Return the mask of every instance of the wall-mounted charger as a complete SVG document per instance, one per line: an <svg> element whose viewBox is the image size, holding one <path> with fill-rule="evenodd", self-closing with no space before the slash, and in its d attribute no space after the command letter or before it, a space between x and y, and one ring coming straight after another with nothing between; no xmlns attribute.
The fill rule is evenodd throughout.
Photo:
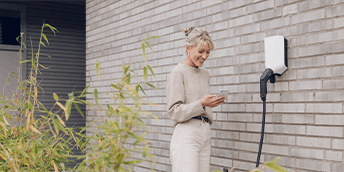
<svg viewBox="0 0 344 172"><path fill-rule="evenodd" d="M287 40L282 36L280 36L276 35L278 36L273 36L265 38L264 37L265 57L265 67L273 70L274 74L279 76L283 74L287 69L288 68L287 53L287 46L288 48Z"/></svg>

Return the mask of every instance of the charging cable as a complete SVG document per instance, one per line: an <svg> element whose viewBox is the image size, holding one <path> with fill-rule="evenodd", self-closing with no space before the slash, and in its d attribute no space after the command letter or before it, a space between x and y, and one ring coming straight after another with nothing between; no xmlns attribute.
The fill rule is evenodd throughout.
<svg viewBox="0 0 344 172"><path fill-rule="evenodd" d="M263 102L263 113L262 122L261 137L260 141L258 154L257 157L256 168L260 167L259 166L260 159L262 147L264 136L265 121L266 111L266 103L267 87L267 83L269 79L271 83L274 83L275 81L275 77L272 69L266 69L262 75L260 79L260 95L261 99Z"/></svg>
<svg viewBox="0 0 344 172"><path fill-rule="evenodd" d="M266 102L264 99L263 104L263 113L262 122L261 137L259 147L258 155L257 157L256 168L260 167L259 166L260 159L262 147L264 136L265 121L266 111Z"/></svg>

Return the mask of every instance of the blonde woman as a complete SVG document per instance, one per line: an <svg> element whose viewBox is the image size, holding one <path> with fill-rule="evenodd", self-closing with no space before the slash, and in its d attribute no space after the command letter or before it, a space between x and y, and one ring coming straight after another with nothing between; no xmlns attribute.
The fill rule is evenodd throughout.
<svg viewBox="0 0 344 172"><path fill-rule="evenodd" d="M210 37L207 31L192 27L190 28L184 29L186 46L186 58L184 62L177 65L171 72L168 78L166 91L167 105L169 117L174 121L174 129L170 146L170 159L172 163L172 172L209 172L210 164L211 142L211 132L210 127L213 121L212 108L224 103L225 97L221 97L213 98L217 95L210 95L210 75L208 70L201 68L209 56L210 52L214 47Z"/></svg>

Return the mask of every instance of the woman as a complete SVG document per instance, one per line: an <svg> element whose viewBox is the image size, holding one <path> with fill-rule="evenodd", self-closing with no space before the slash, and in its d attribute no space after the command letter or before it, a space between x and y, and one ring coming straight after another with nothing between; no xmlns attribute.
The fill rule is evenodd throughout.
<svg viewBox="0 0 344 172"><path fill-rule="evenodd" d="M186 53L187 57L183 63L179 63L171 72L167 81L166 94L169 117L174 121L174 129L170 146L170 158L172 162L172 172L209 172L211 147L211 134L210 127L213 121L212 112L212 108L217 106L223 103L225 99L224 95L223 97L213 98L217 95L210 95L210 75L208 70L201 68L206 60L209 56L210 52L213 48L213 44L207 31L192 27L184 30L186 37Z"/></svg>

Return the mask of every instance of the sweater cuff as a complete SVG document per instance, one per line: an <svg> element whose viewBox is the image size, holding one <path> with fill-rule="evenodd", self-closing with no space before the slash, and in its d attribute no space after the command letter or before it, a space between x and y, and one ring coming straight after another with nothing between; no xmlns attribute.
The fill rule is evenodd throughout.
<svg viewBox="0 0 344 172"><path fill-rule="evenodd" d="M201 113L205 113L206 112L205 107L203 107L200 100L198 101L200 105L199 108L200 106L200 111Z"/></svg>

